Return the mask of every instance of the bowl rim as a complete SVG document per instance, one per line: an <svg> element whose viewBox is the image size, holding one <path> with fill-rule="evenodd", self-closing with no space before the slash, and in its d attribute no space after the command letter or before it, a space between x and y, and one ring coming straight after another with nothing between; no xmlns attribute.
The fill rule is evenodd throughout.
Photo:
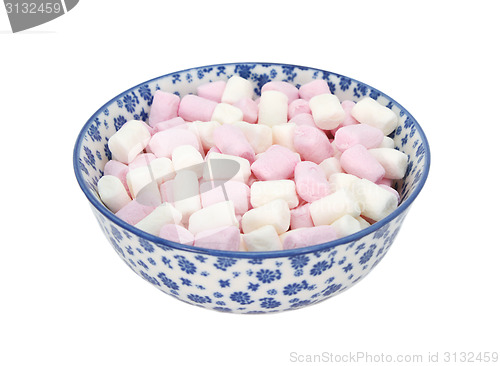
<svg viewBox="0 0 500 366"><path fill-rule="evenodd" d="M84 194L95 209L116 225L131 232L137 236L145 239L161 248L166 247L199 254L230 258L263 259L271 258L290 257L334 248L341 245L356 241L376 231L396 218L409 207L420 193L427 179L430 167L430 149L427 138L423 130L414 117L400 104L388 95L365 83L353 78L329 71L312 67L292 64L269 62L231 62L192 67L168 73L142 82L124 91L110 99L93 114L83 126L77 137L73 152L73 167L76 178ZM354 82L364 85L388 99L415 122L415 127L419 134L425 149L423 170L417 186L409 197L398 206L396 210L381 220L360 231L342 238L323 243L300 248L275 251L258 251L254 252L230 251L202 248L187 245L170 241L148 233L137 228L120 219L95 197L87 185L79 165L78 154L89 127L97 116L103 112L110 104L142 85L156 81L172 75L205 68L236 65L263 65L292 67L306 70L310 70L347 78Z"/></svg>

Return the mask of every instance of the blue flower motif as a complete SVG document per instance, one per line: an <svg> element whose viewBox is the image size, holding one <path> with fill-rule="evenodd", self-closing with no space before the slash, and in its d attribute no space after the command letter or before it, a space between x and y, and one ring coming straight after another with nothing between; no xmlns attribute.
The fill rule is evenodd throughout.
<svg viewBox="0 0 500 366"><path fill-rule="evenodd" d="M306 266L310 260L308 256L304 255L299 255L289 258L291 262L291 265L293 269L300 269Z"/></svg>
<svg viewBox="0 0 500 366"><path fill-rule="evenodd" d="M364 264L370 260L373 255L376 245L374 244L372 244L369 248L361 257L359 261L360 264Z"/></svg>
<svg viewBox="0 0 500 366"><path fill-rule="evenodd" d="M254 283L256 284L249 282L248 287L247 286L248 290L254 291L258 291L256 290L258 289L260 285L259 283Z"/></svg>
<svg viewBox="0 0 500 366"><path fill-rule="evenodd" d="M107 160L111 160L112 158L112 154L109 148L108 143L105 143L104 146L104 152L107 159ZM108 138L106 138L106 141L108 141Z"/></svg>
<svg viewBox="0 0 500 366"><path fill-rule="evenodd" d="M89 165L95 170L97 170L95 164L95 158L91 150L86 146L84 146L84 151L86 155L86 157L84 157L84 161L85 161L87 165Z"/></svg>
<svg viewBox="0 0 500 366"><path fill-rule="evenodd" d="M180 269L188 274L195 274L197 269L193 262L188 261L184 256L174 256L174 258L176 258L178 262Z"/></svg>
<svg viewBox="0 0 500 366"><path fill-rule="evenodd" d="M380 93L374 90L370 90L372 91L370 92L369 97L375 100L377 100L380 95Z"/></svg>
<svg viewBox="0 0 500 366"><path fill-rule="evenodd" d="M197 255L196 254L195 259L202 263L204 263L208 258L201 255Z"/></svg>
<svg viewBox="0 0 500 366"><path fill-rule="evenodd" d="M276 295L278 293L277 290L273 289L271 289L266 292L270 295Z"/></svg>
<svg viewBox="0 0 500 366"><path fill-rule="evenodd" d="M352 263L350 263L344 267L341 268L344 270L345 274L346 273L352 270L353 268L353 267Z"/></svg>
<svg viewBox="0 0 500 366"><path fill-rule="evenodd" d="M242 305L245 305L250 304L254 302L254 300L251 300L251 298L249 294L248 293L239 291L240 292L235 292L230 295L230 299L233 301L237 302Z"/></svg>
<svg viewBox="0 0 500 366"><path fill-rule="evenodd" d="M230 267L236 263L237 261L236 259L223 257L218 257L217 259L217 263L214 264L214 266L218 269L225 271Z"/></svg>
<svg viewBox="0 0 500 366"><path fill-rule="evenodd" d="M141 237L139 239L139 243L147 252L152 253L154 252L154 247L150 242L145 239Z"/></svg>
<svg viewBox="0 0 500 366"><path fill-rule="evenodd" d="M134 254L133 248L130 246L128 246L125 248L128 254L133 256Z"/></svg>
<svg viewBox="0 0 500 366"><path fill-rule="evenodd" d="M292 308L297 308L305 306L311 304L312 301L310 300L304 300L296 302L291 305Z"/></svg>
<svg viewBox="0 0 500 366"><path fill-rule="evenodd" d="M329 285L324 291L323 289L323 296L328 296L338 291L342 286L341 284L331 284L333 285Z"/></svg>
<svg viewBox="0 0 500 366"><path fill-rule="evenodd" d="M98 127L100 123L96 117L95 124L90 125L88 132L87 132L92 141L101 141L102 137L101 138L100 132Z"/></svg>
<svg viewBox="0 0 500 366"><path fill-rule="evenodd" d="M340 88L342 91L346 91L350 87L351 83L351 79L342 76L339 82Z"/></svg>
<svg viewBox="0 0 500 366"><path fill-rule="evenodd" d="M152 258L150 257L146 259L148 260L148 262L152 265L156 265L156 261Z"/></svg>
<svg viewBox="0 0 500 366"><path fill-rule="evenodd" d="M281 278L281 272L278 270L274 271L267 269L260 269L256 274L257 279L264 283L269 283L273 282L273 281Z"/></svg>
<svg viewBox="0 0 500 366"><path fill-rule="evenodd" d="M206 303L210 303L212 302L209 296L202 296L195 294L190 294L187 296L191 301L202 304Z"/></svg>
<svg viewBox="0 0 500 366"><path fill-rule="evenodd" d="M214 291L213 296L217 298L222 298L223 296L223 294L219 292L215 292Z"/></svg>
<svg viewBox="0 0 500 366"><path fill-rule="evenodd" d="M168 257L163 256L162 258L162 262L171 269L173 269L173 268L170 263L171 263L171 259L166 258Z"/></svg>
<svg viewBox="0 0 500 366"><path fill-rule="evenodd" d="M148 106L152 106L151 105L153 101L153 98L151 90L147 84L143 84L145 85L141 85L138 90L139 95L147 102Z"/></svg>
<svg viewBox="0 0 500 366"><path fill-rule="evenodd" d="M295 295L296 294L300 291L302 290L302 285L298 283L293 283L284 287L283 294L289 296Z"/></svg>
<svg viewBox="0 0 500 366"><path fill-rule="evenodd" d="M262 302L261 303L260 306L263 308L270 309L278 307L282 304L278 301L273 298L268 297L266 298L262 298L258 300Z"/></svg>
<svg viewBox="0 0 500 366"><path fill-rule="evenodd" d="M314 276L318 276L319 275L332 266L326 261L324 260L314 264L310 271L310 274Z"/></svg>
<svg viewBox="0 0 500 366"><path fill-rule="evenodd" d="M174 281L166 276L165 273L162 272L158 274L158 276L165 286L173 290L178 290L179 288L178 284Z"/></svg>
<svg viewBox="0 0 500 366"><path fill-rule="evenodd" d="M336 88L335 84L329 81L328 80L327 84L332 94L334 94L336 89Z"/></svg>
<svg viewBox="0 0 500 366"><path fill-rule="evenodd" d="M150 276L146 273L141 270L140 273L142 277L152 284L158 286L160 286L160 284L156 279L156 278Z"/></svg>
<svg viewBox="0 0 500 366"><path fill-rule="evenodd" d="M181 277L180 280L182 281L182 285L189 286L191 286L192 285L191 280Z"/></svg>
<svg viewBox="0 0 500 366"><path fill-rule="evenodd" d="M248 260L248 262L249 264L258 265L263 263L263 260L261 259L250 259L252 260Z"/></svg>
<svg viewBox="0 0 500 366"><path fill-rule="evenodd" d="M118 131L127 121L124 116L120 115L118 117L114 118L113 117L114 122L114 126L116 131Z"/></svg>
<svg viewBox="0 0 500 366"><path fill-rule="evenodd" d="M141 266L147 270L150 268L141 260L140 260L136 263Z"/></svg>
<svg viewBox="0 0 500 366"><path fill-rule="evenodd" d="M221 288L230 287L230 281L229 279L225 280L221 280L223 279L219 280L219 284Z"/></svg>
<svg viewBox="0 0 500 366"><path fill-rule="evenodd" d="M181 79L180 74L173 74L172 76L173 80L172 78L172 84L174 84L178 82L181 82Z"/></svg>
<svg viewBox="0 0 500 366"><path fill-rule="evenodd" d="M117 241L120 242L123 238L122 234L121 233L114 225L110 225L112 234Z"/></svg>
<svg viewBox="0 0 500 366"><path fill-rule="evenodd" d="M79 167L81 171L87 175L89 175L89 172L84 163L83 163L81 158L79 158Z"/></svg>
<svg viewBox="0 0 500 366"><path fill-rule="evenodd" d="M123 257L125 257L124 253L122 249L114 239L110 237L108 237L108 238L116 252L120 254Z"/></svg>
<svg viewBox="0 0 500 366"><path fill-rule="evenodd" d="M136 102L135 98L132 98L134 97L127 94L123 98L123 102L126 109L129 113L133 113L135 112Z"/></svg>
<svg viewBox="0 0 500 366"><path fill-rule="evenodd" d="M254 65L255 66L240 64L235 66L235 73L239 74L239 76L245 79L249 79L251 74L251 70L256 66Z"/></svg>

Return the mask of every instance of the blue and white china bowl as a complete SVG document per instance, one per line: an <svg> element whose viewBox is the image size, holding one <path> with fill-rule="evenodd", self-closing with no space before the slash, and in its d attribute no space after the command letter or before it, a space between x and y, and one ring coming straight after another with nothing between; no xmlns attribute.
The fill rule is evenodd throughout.
<svg viewBox="0 0 500 366"><path fill-rule="evenodd" d="M168 74L140 84L120 94L102 106L86 123L78 136L74 150L74 168L77 180L88 200L102 230L118 255L133 271L158 289L184 302L213 310L237 313L265 313L296 309L317 303L344 292L362 279L382 260L394 241L411 205L423 187L428 174L430 162L430 149L424 133L413 117L398 103L380 91L351 78L315 68L273 63L233 63L198 67ZM105 164L111 157L107 141L126 121L133 119L147 121L154 92L159 89L183 96L195 92L198 85L219 80L225 80L236 74L253 82L256 95L260 94L261 87L268 81L287 81L298 87L314 79L326 79L331 90L341 101L347 99L357 101L367 95L396 112L399 119L398 126L392 135L397 148L410 156L405 179L397 181L395 187L402 199L400 206L386 218L359 232L341 239L305 248L270 252L232 252L195 248L155 237L132 226L119 219L103 205L95 189Z"/></svg>

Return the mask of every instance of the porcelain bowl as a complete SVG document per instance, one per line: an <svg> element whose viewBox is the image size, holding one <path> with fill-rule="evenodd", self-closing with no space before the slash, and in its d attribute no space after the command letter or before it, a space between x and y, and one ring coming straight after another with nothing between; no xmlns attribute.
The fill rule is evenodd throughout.
<svg viewBox="0 0 500 366"><path fill-rule="evenodd" d="M430 149L424 133L413 117L398 103L385 94L370 86L351 78L327 71L295 65L268 63L232 63L198 67L172 73L144 82L123 92L102 106L84 125L77 139L74 150L74 168L77 179L103 232L118 255L132 270L156 288L186 303L223 312L242 313L266 313L297 309L317 303L342 293L364 278L382 260L393 243L412 204L424 185L430 167ZM326 243L299 249L268 252L232 252L196 248L168 241L139 230L119 219L102 204L96 190L97 182L103 174L103 166L112 157L106 141L128 120L133 119L147 121L154 92L159 89L183 96L195 92L198 85L219 80L226 80L235 74L252 81L256 96L267 81L286 81L298 86L315 79L326 79L331 90L341 100L350 99L356 102L367 95L394 111L398 117L398 126L392 135L396 148L409 155L408 168L404 179L397 181L394 187L400 194L402 201L398 208L386 218L355 234Z"/></svg>

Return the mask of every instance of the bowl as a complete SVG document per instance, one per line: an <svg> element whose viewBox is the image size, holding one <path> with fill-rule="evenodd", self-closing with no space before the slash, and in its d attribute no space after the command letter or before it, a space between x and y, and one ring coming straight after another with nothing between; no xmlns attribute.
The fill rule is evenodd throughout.
<svg viewBox="0 0 500 366"><path fill-rule="evenodd" d="M412 204L424 185L430 167L430 150L424 132L408 111L387 95L368 85L348 77L315 68L285 64L252 62L209 65L175 72L144 82L125 91L104 104L84 125L77 139L74 150L74 169L77 180L103 232L118 255L131 270L158 289L186 303L213 310L235 313L269 313L302 308L326 300L347 290L366 276L384 257L392 245ZM226 80L235 74L252 81L256 96L267 81L286 81L299 86L314 79L325 79L332 92L342 101L348 99L355 101L368 96L394 111L398 117L398 126L391 136L395 142L395 147L410 156L406 176L395 183L394 187L402 198L398 208L384 219L357 233L337 240L304 248L269 252L234 252L197 248L165 240L142 231L119 219L103 205L97 193L97 182L103 174L103 166L112 157L106 141L129 119L147 121L154 92L159 89L183 96L195 92L198 85L219 80Z"/></svg>

